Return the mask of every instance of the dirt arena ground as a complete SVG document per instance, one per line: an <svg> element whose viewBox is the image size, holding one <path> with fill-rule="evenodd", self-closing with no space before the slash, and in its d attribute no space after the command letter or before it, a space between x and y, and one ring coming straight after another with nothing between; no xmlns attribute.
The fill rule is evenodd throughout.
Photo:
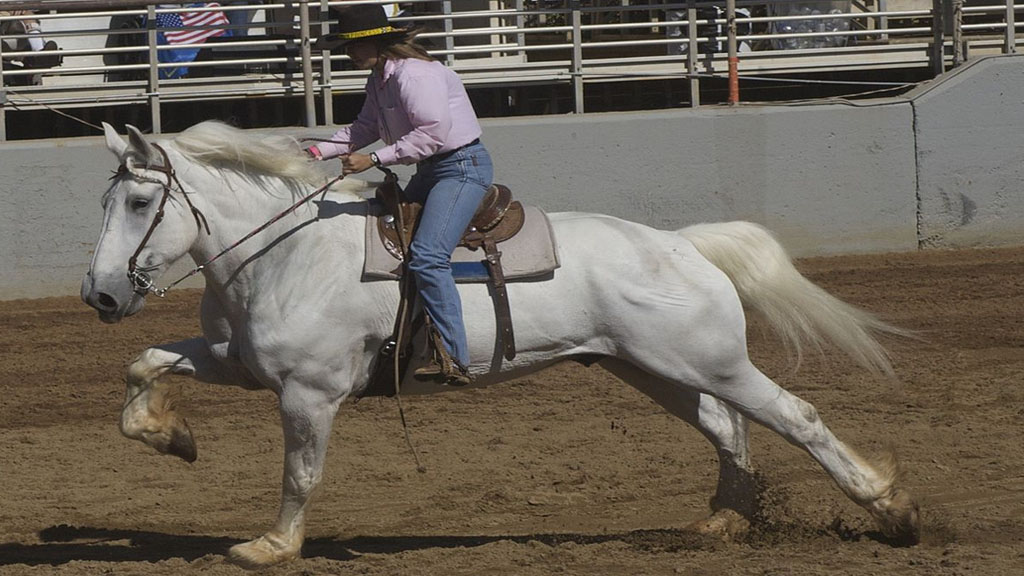
<svg viewBox="0 0 1024 576"><path fill-rule="evenodd" d="M714 454L702 436L596 366L562 365L520 381L484 390L405 399L411 434L429 471L418 474L403 439L394 400L368 400L344 406L337 419L323 487L309 517L304 559L262 574L460 575L640 574L728 575L1019 575L1024 563L1024 459L1021 433L1024 399L1024 250L1004 249L800 260L800 270L838 296L923 334L925 342L891 342L898 378L871 377L835 355L807 358L799 370L751 323L751 351L756 363L787 388L814 404L837 435L869 456L895 448L905 468L905 481L923 506L924 542L909 548L892 547L881 538L864 512L847 500L809 457L761 427L752 427L753 456L766 484L762 519L744 540L728 543L689 534L682 528L705 513L717 470ZM190 465L119 436L117 428L126 363L148 345L197 335L197 291L182 291L118 325L104 325L76 297L0 303L0 574L242 574L223 559L229 546L264 533L277 514L283 443L272 393L208 386L181 379L181 406L198 440L199 460Z"/></svg>

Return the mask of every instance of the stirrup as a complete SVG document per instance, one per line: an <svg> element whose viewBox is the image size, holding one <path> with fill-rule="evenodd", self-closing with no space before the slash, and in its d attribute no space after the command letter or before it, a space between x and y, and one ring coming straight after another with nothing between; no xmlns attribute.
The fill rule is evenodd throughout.
<svg viewBox="0 0 1024 576"><path fill-rule="evenodd" d="M467 369L456 363L452 364L450 369L447 373L442 366L432 360L431 362L415 370L413 375L417 380L426 381L432 381L442 385L457 386L464 386L472 383L474 379Z"/></svg>
<svg viewBox="0 0 1024 576"><path fill-rule="evenodd" d="M414 370L413 375L417 380L434 381L444 385L457 386L464 386L472 383L474 379L467 369L449 355L438 332L431 323L427 328L430 336L429 341L431 345L431 359L427 364Z"/></svg>

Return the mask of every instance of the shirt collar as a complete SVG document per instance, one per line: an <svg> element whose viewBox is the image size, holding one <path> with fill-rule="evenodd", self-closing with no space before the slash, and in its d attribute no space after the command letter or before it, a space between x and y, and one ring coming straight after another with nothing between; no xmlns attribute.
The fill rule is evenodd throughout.
<svg viewBox="0 0 1024 576"><path fill-rule="evenodd" d="M388 58L385 62L383 70L379 77L380 84L386 83L396 72L403 60L401 59L394 59Z"/></svg>

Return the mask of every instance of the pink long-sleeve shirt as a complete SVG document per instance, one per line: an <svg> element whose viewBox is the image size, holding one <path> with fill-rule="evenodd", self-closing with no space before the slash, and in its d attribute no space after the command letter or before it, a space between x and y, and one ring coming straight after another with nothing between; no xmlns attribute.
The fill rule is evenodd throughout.
<svg viewBox="0 0 1024 576"><path fill-rule="evenodd" d="M366 83L367 98L355 122L335 133L331 139L349 144L318 143L316 147L325 159L356 151L380 139L387 145L375 152L383 165L416 163L433 155L457 149L480 137L481 129L465 88L456 73L439 62L414 59L390 59L385 62L382 74L373 70Z"/></svg>

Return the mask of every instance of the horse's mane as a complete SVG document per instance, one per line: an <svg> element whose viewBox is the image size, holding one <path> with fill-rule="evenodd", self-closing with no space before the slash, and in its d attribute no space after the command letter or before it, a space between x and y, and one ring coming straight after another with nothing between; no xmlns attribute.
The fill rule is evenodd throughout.
<svg viewBox="0 0 1024 576"><path fill-rule="evenodd" d="M325 177L302 150L294 138L284 136L263 134L257 135L251 131L242 130L218 121L204 121L189 128L177 135L173 140L176 149L195 161L219 168L230 168L251 176L270 176L313 186L322 186L325 182ZM346 181L341 182L341 190L356 191L361 187L356 181Z"/></svg>
<svg viewBox="0 0 1024 576"><path fill-rule="evenodd" d="M204 121L185 130L173 139L175 147L182 153L196 161L218 167L234 168L244 172L302 181L312 185L322 180L322 176L313 169L294 139L282 136L262 135L255 137L253 133L239 129L218 121Z"/></svg>

